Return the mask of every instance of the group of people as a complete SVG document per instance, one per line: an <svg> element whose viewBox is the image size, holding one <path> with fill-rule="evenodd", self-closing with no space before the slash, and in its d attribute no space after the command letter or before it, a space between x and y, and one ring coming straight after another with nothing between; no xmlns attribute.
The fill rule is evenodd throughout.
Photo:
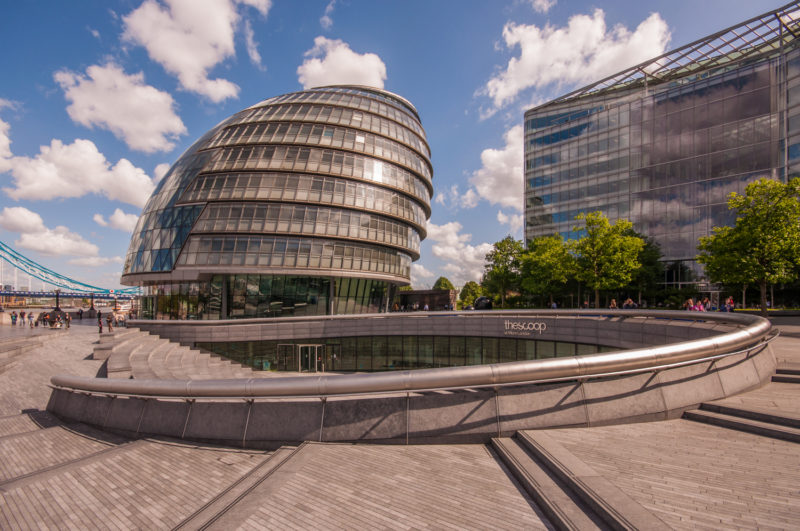
<svg viewBox="0 0 800 531"><path fill-rule="evenodd" d="M704 297L702 300L698 299L696 303L693 298L689 298L684 304L683 309L689 311L713 311L714 309L708 297ZM735 304L733 297L728 297L724 303L720 306L719 311L726 312L734 312Z"/></svg>
<svg viewBox="0 0 800 531"><path fill-rule="evenodd" d="M113 312L109 312L105 317L106 326L108 332L112 332L115 327L121 326L125 326L125 321L122 315L118 316ZM97 314L98 321L99 333L103 333L103 316L102 311L98 311Z"/></svg>
<svg viewBox="0 0 800 531"><path fill-rule="evenodd" d="M638 309L639 305L630 298L629 298L622 304L622 309ZM619 309L617 304L616 299L612 298L609 305L609 309ZM585 306L588 307L588 301Z"/></svg>
<svg viewBox="0 0 800 531"><path fill-rule="evenodd" d="M12 311L10 315L12 326L25 326L27 318L27 323L30 328L38 327L40 324L54 328L70 327L71 319L69 313L64 313L64 318L59 314L55 314L55 319L47 312L42 312L37 316L32 312L21 311L18 315L16 311Z"/></svg>

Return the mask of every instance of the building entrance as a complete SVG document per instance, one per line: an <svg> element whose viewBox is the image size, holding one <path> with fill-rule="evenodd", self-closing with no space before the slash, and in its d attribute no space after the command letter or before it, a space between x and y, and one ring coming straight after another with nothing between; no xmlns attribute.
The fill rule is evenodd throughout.
<svg viewBox="0 0 800 531"><path fill-rule="evenodd" d="M298 372L316 372L325 370L324 345L315 344L313 345L297 345L298 359Z"/></svg>

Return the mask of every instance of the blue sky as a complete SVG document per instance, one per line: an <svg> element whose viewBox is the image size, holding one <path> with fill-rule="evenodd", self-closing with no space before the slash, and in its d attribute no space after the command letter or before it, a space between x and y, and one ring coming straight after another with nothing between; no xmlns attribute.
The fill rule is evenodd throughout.
<svg viewBox="0 0 800 531"><path fill-rule="evenodd" d="M53 0L5 3L0 21L0 139L0 241L61 274L107 288L117 287L133 224L155 183L194 140L227 116L264 99L310 86L339 83L374 84L409 99L418 109L433 153L435 200L421 259L414 265L413 287L426 289L442 274L458 285L479 278L485 253L494 242L509 234L522 238L522 130L523 110L649 58L783 5L764 1L703 0L586 2L559 0L409 0L405 1L319 0L139 0L62 2ZM12 283L11 267L3 266L3 283ZM18 285L27 288L27 277L19 275Z"/></svg>

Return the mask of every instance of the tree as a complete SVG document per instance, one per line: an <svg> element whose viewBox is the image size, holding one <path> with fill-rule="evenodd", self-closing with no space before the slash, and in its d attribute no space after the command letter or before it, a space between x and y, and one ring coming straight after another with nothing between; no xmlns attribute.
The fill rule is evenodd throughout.
<svg viewBox="0 0 800 531"><path fill-rule="evenodd" d="M480 285L474 281L467 281L464 285L459 295L459 299L462 303L462 306L466 306L474 304L475 299L483 295L483 292Z"/></svg>
<svg viewBox="0 0 800 531"><path fill-rule="evenodd" d="M661 260L662 256L659 245L650 238L642 235L632 230L629 234L643 239L644 245L638 256L641 267L633 276L631 287L637 290L640 300L643 291L656 290L664 280L665 265Z"/></svg>
<svg viewBox="0 0 800 531"><path fill-rule="evenodd" d="M697 261L705 265L705 270L711 281L727 284L758 284L760 291L761 316L767 316L767 285L797 279L797 267L800 263L800 178L791 179L787 184L764 178L747 185L744 194L731 193L728 199L728 208L736 211L736 221L733 227L715 227L710 236L700 238Z"/></svg>
<svg viewBox="0 0 800 531"><path fill-rule="evenodd" d="M434 284L432 290L454 290L455 288L451 281L445 277L439 277Z"/></svg>
<svg viewBox="0 0 800 531"><path fill-rule="evenodd" d="M519 285L519 258L523 249L522 243L510 236L507 237L493 245L493 249L486 255L485 273L482 282L482 286L487 293L500 297L501 307L505 307L507 293Z"/></svg>
<svg viewBox="0 0 800 531"><path fill-rule="evenodd" d="M570 251L568 246L559 235L535 238L529 242L527 250L522 253L520 260L521 286L523 290L532 294L540 294L549 296L550 305L553 301L553 294L564 286L573 276L575 272L575 260Z"/></svg>
<svg viewBox="0 0 800 531"><path fill-rule="evenodd" d="M400 286L398 289L398 291L413 291L414 288L410 285L406 285L404 286Z"/></svg>
<svg viewBox="0 0 800 531"><path fill-rule="evenodd" d="M633 276L640 268L639 255L645 244L643 239L632 234L632 222L620 218L612 226L606 217L599 211L587 213L580 213L575 220L585 220L585 227L577 226L574 231L586 230L586 235L572 243L572 250L576 258L576 277L595 292L595 307L600 308L600 290L619 289L631 283Z"/></svg>

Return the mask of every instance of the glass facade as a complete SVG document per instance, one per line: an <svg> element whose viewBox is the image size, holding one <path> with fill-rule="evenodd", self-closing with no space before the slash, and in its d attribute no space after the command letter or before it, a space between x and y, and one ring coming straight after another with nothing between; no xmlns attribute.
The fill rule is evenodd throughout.
<svg viewBox="0 0 800 531"><path fill-rule="evenodd" d="M755 27L765 42L739 49L726 56L710 56L678 67L658 69L689 54L689 47L700 49L701 42L678 50L628 72L617 74L600 89L593 86L528 111L525 116L525 239L557 233L573 239L576 214L599 210L611 219L628 218L637 231L651 237L660 245L664 260L673 264L667 270L666 284L702 279L702 269L694 261L698 239L711 233L712 228L733 223L726 201L730 192L742 192L747 184L762 177L784 180L800 173L800 54L792 34L777 24L771 37L756 18L745 29L733 28L709 38L709 42L736 38ZM778 16L762 16L765 29Z"/></svg>
<svg viewBox="0 0 800 531"><path fill-rule="evenodd" d="M141 317L156 319L220 319L385 311L396 286L409 283L411 262L418 258L433 191L431 157L417 111L407 100L386 91L364 87L337 86L317 88L269 99L234 115L213 128L184 153L165 176L146 205L132 237L121 282L145 288Z"/></svg>
<svg viewBox="0 0 800 531"><path fill-rule="evenodd" d="M371 372L473 365L561 357L568 357L615 350L607 347L593 345L524 339L465 336L426 336L405 335L401 336L370 336L278 341L252 341L217 343L199 342L195 346L210 351L257 370L313 372L322 371L357 372Z"/></svg>

